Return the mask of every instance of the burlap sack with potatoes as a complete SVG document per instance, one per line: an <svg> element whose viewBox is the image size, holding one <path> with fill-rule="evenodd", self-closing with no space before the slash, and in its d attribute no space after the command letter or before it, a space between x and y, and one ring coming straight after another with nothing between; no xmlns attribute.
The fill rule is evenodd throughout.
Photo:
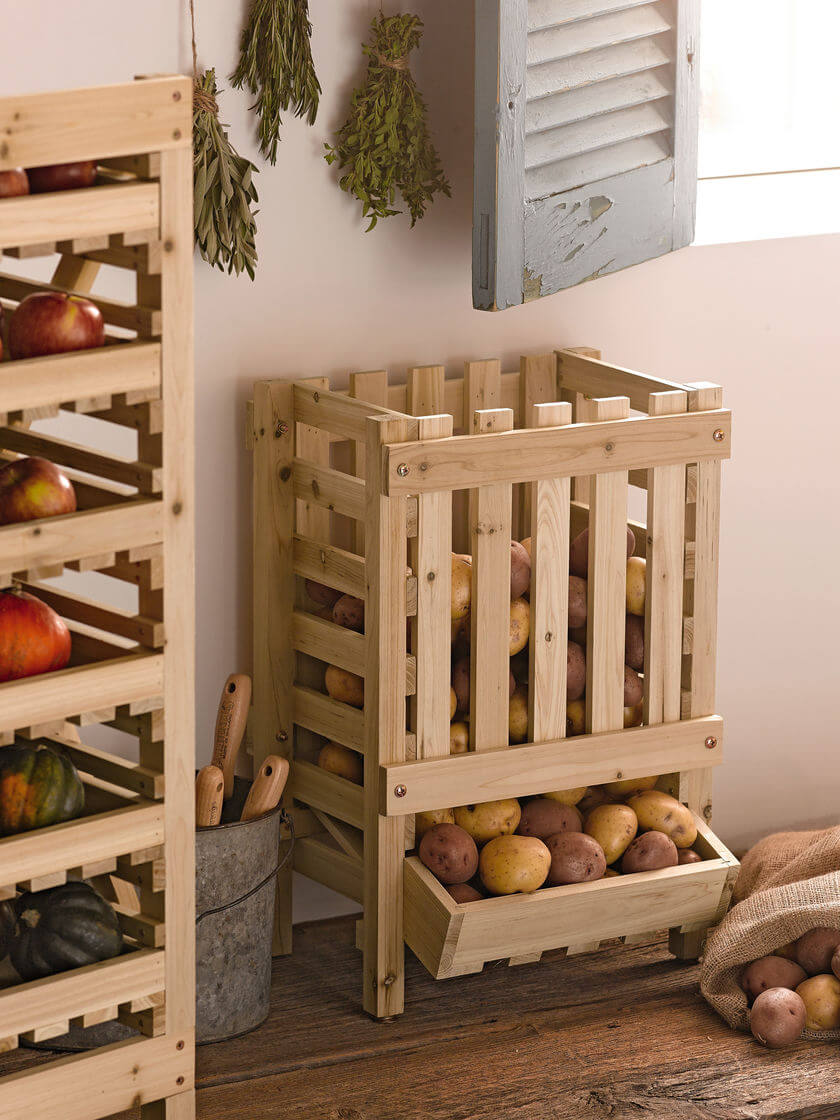
<svg viewBox="0 0 840 1120"><path fill-rule="evenodd" d="M733 897L735 904L721 923L709 937L701 965L700 989L708 1002L734 1029L749 1030L749 1008L747 998L739 983L743 968L754 960L771 953L817 926L840 928L840 826L820 831L779 833L764 838L747 853L742 862ZM806 1037L821 1039L840 1039L840 1032L806 1032Z"/></svg>

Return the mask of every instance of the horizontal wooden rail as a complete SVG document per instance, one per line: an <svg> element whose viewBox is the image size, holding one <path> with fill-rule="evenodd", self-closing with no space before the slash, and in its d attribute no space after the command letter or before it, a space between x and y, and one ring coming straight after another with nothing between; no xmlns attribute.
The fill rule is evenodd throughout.
<svg viewBox="0 0 840 1120"><path fill-rule="evenodd" d="M117 856L159 845L164 840L164 810L161 804L140 802L125 807L59 824L48 829L41 829L0 839L0 886L9 886L56 871L85 866L107 857Z"/></svg>
<svg viewBox="0 0 840 1120"><path fill-rule="evenodd" d="M0 245L3 249L42 245L81 236L91 237L135 230L147 230L160 226L160 192L158 183L117 184L52 193L6 198L0 208Z"/></svg>
<svg viewBox="0 0 840 1120"><path fill-rule="evenodd" d="M342 592L364 600L366 592L365 562L364 558L334 546L321 543L308 537L296 535L294 539L294 571L300 576L317 581Z"/></svg>
<svg viewBox="0 0 840 1120"><path fill-rule="evenodd" d="M441 758L427 758L380 768L380 813L389 816L403 816L421 811L600 784L611 781L714 766L722 761L723 721L717 716L585 736ZM397 797L396 788L405 790Z"/></svg>
<svg viewBox="0 0 840 1120"><path fill-rule="evenodd" d="M303 611L295 611L293 615L292 642L294 649L326 663L338 666L361 677L365 676L365 640L364 635ZM412 655L406 655L406 695L413 695L416 687L416 658Z"/></svg>
<svg viewBox="0 0 840 1120"><path fill-rule="evenodd" d="M161 382L161 348L157 342L127 342L111 347L4 363L0 367L0 413L8 413L26 409L58 405L105 395L144 390L159 391Z"/></svg>
<svg viewBox="0 0 840 1120"><path fill-rule="evenodd" d="M289 784L291 796L311 807L322 811L358 829L363 829L364 817L363 803L364 791L363 786L355 784L318 766L299 760L294 760Z"/></svg>
<svg viewBox="0 0 840 1120"><path fill-rule="evenodd" d="M118 958L16 986L0 993L0 1037L11 1036L66 1020L155 993L164 987L165 955L163 951L143 949Z"/></svg>
<svg viewBox="0 0 840 1120"><path fill-rule="evenodd" d="M598 423L573 424L560 428L533 429L394 444L385 449L386 468L384 492L390 495L479 487L504 482L516 483L570 476L588 476L594 474L726 458L730 456L731 414L727 409L679 415L636 418Z"/></svg>
<svg viewBox="0 0 840 1120"><path fill-rule="evenodd" d="M48 737L48 741L56 743L80 771L150 799L156 800L163 797L165 784L163 773L132 761L58 735Z"/></svg>
<svg viewBox="0 0 840 1120"><path fill-rule="evenodd" d="M0 433L0 447L28 456L41 456L52 462L105 478L124 485L137 487L142 493L158 493L162 488L163 468L152 464L121 459L47 435L14 428L1 428Z"/></svg>
<svg viewBox="0 0 840 1120"><path fill-rule="evenodd" d="M335 700L311 688L296 685L293 691L294 707L294 722L317 734L360 752L364 752L364 712Z"/></svg>
<svg viewBox="0 0 840 1120"><path fill-rule="evenodd" d="M89 299L99 308L106 323L124 329L134 331L143 337L159 336L161 332L162 310L113 300L104 299L98 296L85 293L85 298ZM45 282L33 282L10 274L0 273L0 295L10 300L21 301L30 294L46 291L74 294L73 290Z"/></svg>
<svg viewBox="0 0 840 1120"><path fill-rule="evenodd" d="M412 417L328 390L317 389L305 384L294 384L294 409L296 421L325 430L335 435L363 443L366 438L366 420L371 417L386 417L405 419L411 427L410 438L415 438L417 433L417 419Z"/></svg>
<svg viewBox="0 0 840 1120"><path fill-rule="evenodd" d="M362 902L363 884L363 865L345 852L332 847L315 837L307 837L296 842L294 850L294 869L300 873L357 902Z"/></svg>
<svg viewBox="0 0 840 1120"><path fill-rule="evenodd" d="M332 511L362 521L365 515L365 482L348 474L301 459L295 458L294 463L294 492L296 498L327 508Z"/></svg>
<svg viewBox="0 0 840 1120"><path fill-rule="evenodd" d="M651 393L687 391L686 385L672 381L653 377L613 365L609 363L568 350L558 350L557 354L558 368L558 388L578 392L593 398L611 397L619 395L629 397L631 409L647 412Z"/></svg>
<svg viewBox="0 0 840 1120"><path fill-rule="evenodd" d="M113 607L105 607L93 600L64 591L60 591L46 584L35 582L23 584L24 589L45 602L65 618L73 620L151 648L163 647L164 642L164 625L162 621Z"/></svg>

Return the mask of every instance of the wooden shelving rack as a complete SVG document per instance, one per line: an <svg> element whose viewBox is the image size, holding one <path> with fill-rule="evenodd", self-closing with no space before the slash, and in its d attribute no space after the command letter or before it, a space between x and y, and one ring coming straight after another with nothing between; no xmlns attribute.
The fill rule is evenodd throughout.
<svg viewBox="0 0 840 1120"><path fill-rule="evenodd" d="M0 299L8 314L28 293L55 287L89 295L102 310L108 336L105 348L0 364L0 456L40 455L62 465L77 487L77 513L0 528L0 586L18 583L46 601L65 618L73 634L73 657L66 670L0 685L0 750L17 737L53 741L72 758L86 783L86 813L66 824L0 839L0 899L81 876L109 895L121 915L129 951L111 961L22 985L6 978L0 993L0 1108L4 1120L96 1120L140 1104L144 1120L191 1120L194 1116L194 503L191 80L176 75L105 87L0 99L0 170L90 159L99 161L97 184L87 189L0 199L0 253L16 262L59 254L50 283L1 272ZM23 1046L62 1035L71 1024L87 1026L116 1019L140 1032L127 1040L78 1055L46 1061ZM99 297L96 284L110 268L136 278L136 296L129 303ZM32 426L67 413L84 414L82 444ZM123 610L111 606L117 585L136 587L137 609ZM112 751L88 744L92 724L111 729L96 735L120 742ZM68 591L69 572L82 573L94 596ZM104 431L126 448L128 458L101 450Z"/></svg>

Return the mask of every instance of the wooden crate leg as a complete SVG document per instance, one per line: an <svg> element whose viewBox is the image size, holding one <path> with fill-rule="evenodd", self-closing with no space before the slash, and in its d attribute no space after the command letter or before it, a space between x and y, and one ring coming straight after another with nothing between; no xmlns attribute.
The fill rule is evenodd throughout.
<svg viewBox="0 0 840 1120"><path fill-rule="evenodd" d="M669 951L677 958L683 960L697 960L701 955L708 929L698 930L682 933L679 928L671 928L669 932Z"/></svg>
<svg viewBox="0 0 840 1120"><path fill-rule="evenodd" d="M195 1120L196 1114L196 1096L194 1088L162 1100L141 1105L140 1114L143 1120Z"/></svg>

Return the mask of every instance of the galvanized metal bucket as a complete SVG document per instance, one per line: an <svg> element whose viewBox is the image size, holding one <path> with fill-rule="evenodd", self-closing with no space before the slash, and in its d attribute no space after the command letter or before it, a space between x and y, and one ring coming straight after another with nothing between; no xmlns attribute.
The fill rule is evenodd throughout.
<svg viewBox="0 0 840 1120"><path fill-rule="evenodd" d="M246 823L238 820L251 783L236 777L233 796L225 803L221 824L196 830L196 1033L197 1043L217 1042L242 1035L257 1028L266 1018L269 1010L274 906L281 822L285 815L280 807Z"/></svg>

